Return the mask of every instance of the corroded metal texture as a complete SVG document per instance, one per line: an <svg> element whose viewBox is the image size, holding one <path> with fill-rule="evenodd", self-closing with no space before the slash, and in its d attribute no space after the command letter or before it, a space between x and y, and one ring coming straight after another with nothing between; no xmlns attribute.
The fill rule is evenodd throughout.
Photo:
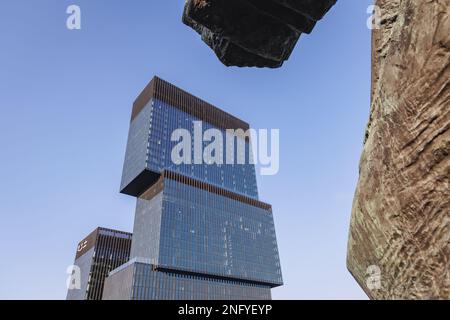
<svg viewBox="0 0 450 320"><path fill-rule="evenodd" d="M360 163L360 176L354 200L349 238L347 264L350 271L371 299L450 299L450 194L449 190L450 162L449 156L450 144L450 0L425 1L421 0L377 0L381 15L381 27L373 31L373 66L371 111L364 148ZM377 273L369 275L368 270Z"/></svg>
<svg viewBox="0 0 450 320"><path fill-rule="evenodd" d="M191 27L201 35L203 41L214 50L219 59L227 66L270 67L274 68L279 67L288 59L302 33L311 33L317 21L321 19L338 0L187 0L183 15L183 22Z"/></svg>

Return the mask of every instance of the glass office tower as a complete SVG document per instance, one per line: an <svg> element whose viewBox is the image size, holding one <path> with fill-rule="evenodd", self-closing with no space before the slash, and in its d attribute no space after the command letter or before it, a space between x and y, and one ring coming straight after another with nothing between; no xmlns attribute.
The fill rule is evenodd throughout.
<svg viewBox="0 0 450 320"><path fill-rule="evenodd" d="M75 269L71 279L73 283L78 280L79 288L68 289L67 300L102 300L105 279L111 271L129 261L131 244L132 234L125 232L98 227L78 244L74 265L79 269L79 275ZM77 275L80 279L74 279Z"/></svg>
<svg viewBox="0 0 450 320"><path fill-rule="evenodd" d="M244 134L233 136L235 143L231 145L224 144L221 153L231 152L235 160L233 164L184 163L176 165L171 157L172 151L178 141L172 141L171 136L174 130L182 128L191 133L192 145L195 145L196 132L204 133L209 129L217 129L226 136L227 129L248 131L248 124L164 81L155 77L137 99L133 108L120 192L137 197L137 201L130 261L110 273L105 284L103 299L213 299L217 300L254 299L262 300L271 298L271 288L282 285L282 278L271 205L258 201L255 169L250 160L251 152L250 138ZM237 164L239 155L246 159L245 163ZM204 148L210 142L200 142Z"/></svg>

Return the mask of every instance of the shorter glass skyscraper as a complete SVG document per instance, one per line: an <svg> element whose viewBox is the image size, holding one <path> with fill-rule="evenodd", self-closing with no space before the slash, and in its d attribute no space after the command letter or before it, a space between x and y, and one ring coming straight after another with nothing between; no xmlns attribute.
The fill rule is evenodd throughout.
<svg viewBox="0 0 450 320"><path fill-rule="evenodd" d="M78 283L80 287L67 290L67 300L101 300L103 295L104 283L105 279L110 271L129 261L132 235L133 234L125 232L98 227L78 244L74 264L75 268L72 275L72 283ZM79 276L79 280L74 278Z"/></svg>
<svg viewBox="0 0 450 320"><path fill-rule="evenodd" d="M259 201L254 166L250 160L251 147L250 138L236 135L237 143L233 146L244 145L244 150L233 149L234 156L239 156L239 152L245 153L246 162L242 164L174 164L171 158L171 152L176 143L170 140L173 130L182 128L190 132L194 140L197 122L203 122L202 133L211 127L225 133L228 129L248 131L248 124L164 81L155 77L137 99L133 107L121 186L121 192L137 197L137 201L130 261L111 272L106 280L103 299L207 299L224 300L271 299L271 288L283 285L271 205Z"/></svg>

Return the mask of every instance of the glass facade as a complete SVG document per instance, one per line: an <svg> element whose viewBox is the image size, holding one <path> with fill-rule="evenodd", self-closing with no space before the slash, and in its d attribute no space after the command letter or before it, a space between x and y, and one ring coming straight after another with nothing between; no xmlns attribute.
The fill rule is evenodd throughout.
<svg viewBox="0 0 450 320"><path fill-rule="evenodd" d="M147 168L149 141L149 134L152 108L148 106L143 109L131 123L130 125L122 175L121 190L122 190L136 178L141 172Z"/></svg>
<svg viewBox="0 0 450 320"><path fill-rule="evenodd" d="M217 275L230 276L276 284L282 283L274 225L271 211L257 207L166 178L164 185L163 212L161 223L160 248L159 265L179 269Z"/></svg>
<svg viewBox="0 0 450 320"><path fill-rule="evenodd" d="M233 136L234 144L226 143L228 129L246 131L249 126L244 122L160 79L155 77L136 100L133 107L120 192L137 197L137 201L130 261L112 271L105 282L104 299L213 299L224 300L271 299L270 289L283 284L274 224L271 206L259 201L255 169L251 161L251 144L249 138ZM191 160L195 160L196 138L210 128L220 133L224 140L219 156L225 163L173 163L172 151L181 141L171 141L172 133L179 128L190 134ZM231 152L235 164L226 164L226 158ZM202 151L211 143L202 140Z"/></svg>
<svg viewBox="0 0 450 320"><path fill-rule="evenodd" d="M146 197L140 197L137 202L134 225L134 236L135 240L132 242L131 253L131 257L138 257L147 259L154 264L158 264L159 258L160 239L163 201L162 202L163 195L161 193L154 197L155 198L146 199Z"/></svg>
<svg viewBox="0 0 450 320"><path fill-rule="evenodd" d="M156 99L152 99L148 103L132 121L130 127L121 186L121 191L138 176L144 170L160 173L166 169L218 186L231 191L257 199L258 195L254 164L251 163L251 143L241 137L235 137L233 150L229 144L227 151L226 138L226 131L215 127L209 123ZM223 164L213 165L205 163L201 164L194 164L194 126L196 121L202 121L202 136L207 129L219 129L224 137L221 157ZM171 141L171 134L178 129L187 129L191 134L191 164L175 164L172 160L171 156L173 148L177 145L179 141ZM233 155L233 164L226 164L226 153ZM212 142L202 141L202 151ZM245 159L245 164L238 164L238 158ZM239 141L244 145L243 151L238 149Z"/></svg>
<svg viewBox="0 0 450 320"><path fill-rule="evenodd" d="M131 257L137 257L162 267L193 272L265 282L274 285L282 285L282 280L273 217L270 209L258 207L164 177L163 189L150 199L145 194L137 200Z"/></svg>
<svg viewBox="0 0 450 320"><path fill-rule="evenodd" d="M270 285L247 283L236 280L205 277L200 275L188 274L156 270L154 265L140 262L134 262L125 268L110 276L105 287L103 299L106 300L270 300L271 296Z"/></svg>

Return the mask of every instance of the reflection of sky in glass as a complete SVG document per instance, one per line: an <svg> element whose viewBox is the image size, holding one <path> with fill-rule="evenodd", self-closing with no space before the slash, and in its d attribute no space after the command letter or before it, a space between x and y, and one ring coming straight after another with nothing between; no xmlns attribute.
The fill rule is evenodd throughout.
<svg viewBox="0 0 450 320"><path fill-rule="evenodd" d="M311 35L303 35L289 61L279 70L225 68L195 32L181 24L182 1L162 1L76 0L82 11L82 31L68 31L65 26L67 1L48 0L33 4L25 0L3 0L0 15L0 38L2 42L0 53L0 144L1 148L0 185L0 212L1 218L0 247L5 263L0 264L0 298L66 298L66 269L73 261L76 243L98 225L132 231L135 199L118 193L132 103L151 78L157 75L250 123L255 128L280 129L280 172L274 176L258 177L259 197L273 206L284 285L273 290L273 298L362 298L366 297L345 268L346 248L352 200L358 176L358 164L369 111L370 87L370 31L366 28L367 8L373 0L340 0L323 21L319 22ZM31 268L29 261L37 261Z"/></svg>
<svg viewBox="0 0 450 320"><path fill-rule="evenodd" d="M249 157L250 144L245 142L245 164L239 164L237 160L239 144L235 138L233 154L235 159L233 164L208 164L204 161L198 165L194 161L194 148L195 144L194 123L201 120L159 100L153 100L147 104L136 117L130 125L130 129L125 159L125 163L122 181L122 188L135 178L145 167L145 162L149 170L156 172L168 169L226 189L230 191L257 199L258 195L254 165L250 164ZM177 129L185 129L189 131L191 136L191 164L175 164L171 157L172 151L179 141L171 141L172 133ZM207 122L202 121L201 125L203 134L206 130L216 128ZM220 130L224 138L222 154L226 155L226 149L225 130ZM211 142L203 141L202 155L204 150Z"/></svg>

